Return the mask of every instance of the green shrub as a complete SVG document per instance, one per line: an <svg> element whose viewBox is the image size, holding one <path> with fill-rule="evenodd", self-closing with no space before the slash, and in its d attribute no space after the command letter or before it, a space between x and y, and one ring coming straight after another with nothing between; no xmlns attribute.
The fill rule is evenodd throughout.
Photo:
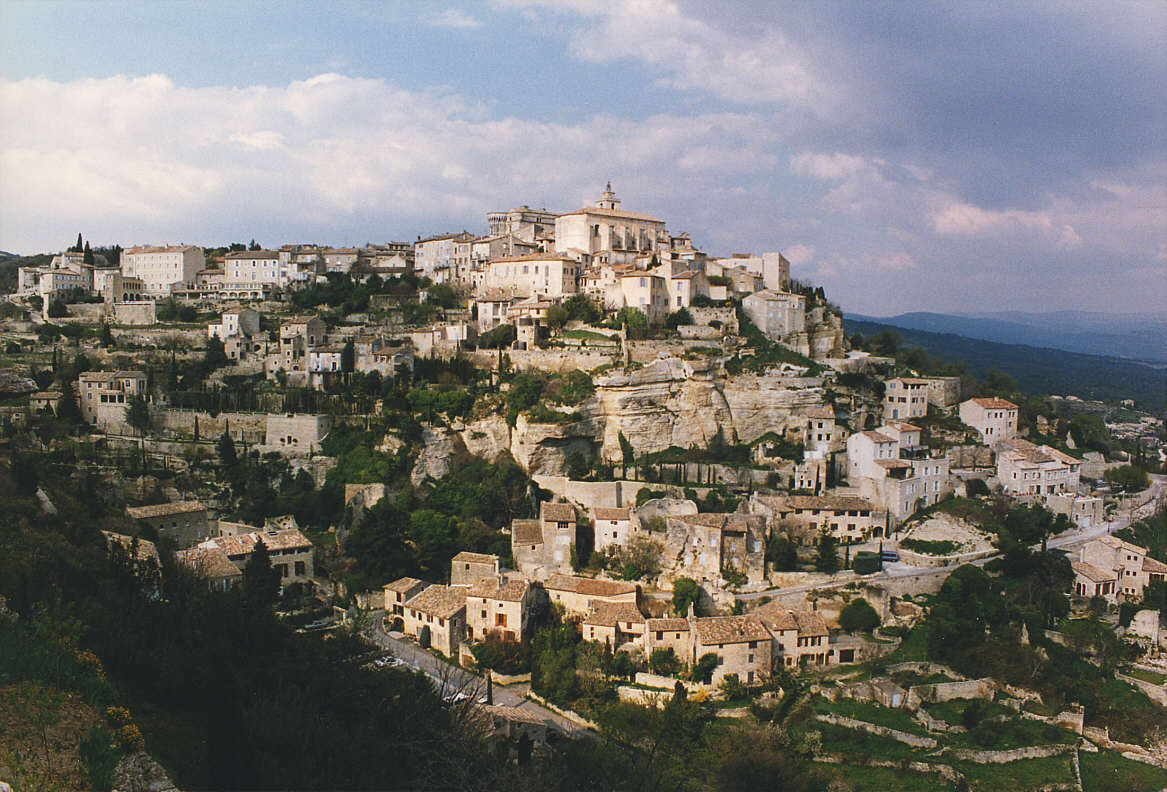
<svg viewBox="0 0 1167 792"><path fill-rule="evenodd" d="M79 753L93 788L99 792L108 792L112 787L115 769L123 754L114 735L99 727L93 725L79 745Z"/></svg>

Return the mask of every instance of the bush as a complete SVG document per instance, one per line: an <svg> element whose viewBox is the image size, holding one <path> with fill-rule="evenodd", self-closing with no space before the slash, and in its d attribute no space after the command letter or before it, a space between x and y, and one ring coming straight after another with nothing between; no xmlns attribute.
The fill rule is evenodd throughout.
<svg viewBox="0 0 1167 792"><path fill-rule="evenodd" d="M731 673L724 676L720 684L719 688L728 700L735 700L743 698L747 695L747 688L736 673Z"/></svg>
<svg viewBox="0 0 1167 792"><path fill-rule="evenodd" d="M857 598L848 603L839 614L839 624L842 629L850 633L871 631L880 625L880 619L878 614L864 598Z"/></svg>
<svg viewBox="0 0 1167 792"><path fill-rule="evenodd" d="M974 478L966 481L966 493L968 497L972 497L984 495L989 495L990 491L984 479Z"/></svg>
<svg viewBox="0 0 1167 792"><path fill-rule="evenodd" d="M122 751L119 747L114 735L99 727L93 725L79 745L79 753L93 788L101 792L108 792L112 787L115 769L122 756Z"/></svg>
<svg viewBox="0 0 1167 792"><path fill-rule="evenodd" d="M692 671L692 677L694 681L702 682L706 684L711 683L712 675L718 664L718 656L714 653L708 653L701 656L694 665Z"/></svg>
<svg viewBox="0 0 1167 792"><path fill-rule="evenodd" d="M671 676L677 673L681 669L681 664L672 647L655 649L652 653L649 659L649 668L653 673L665 676Z"/></svg>
<svg viewBox="0 0 1167 792"><path fill-rule="evenodd" d="M881 562L880 558L877 554L866 551L860 551L854 558L852 562L852 568L858 575L865 575L874 573L879 571L881 567Z"/></svg>
<svg viewBox="0 0 1167 792"><path fill-rule="evenodd" d="M419 646L423 649L429 649L431 645L431 631L428 625L424 625L419 633L418 640Z"/></svg>

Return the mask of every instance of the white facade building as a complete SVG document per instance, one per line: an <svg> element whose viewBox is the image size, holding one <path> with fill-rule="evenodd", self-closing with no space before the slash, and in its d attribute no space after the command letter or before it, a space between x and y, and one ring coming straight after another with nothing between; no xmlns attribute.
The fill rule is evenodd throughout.
<svg viewBox="0 0 1167 792"><path fill-rule="evenodd" d="M990 446L1016 437L1018 426L1018 406L1006 400L998 398L974 398L959 404L959 415L962 422L976 429L980 432L983 443Z"/></svg>
<svg viewBox="0 0 1167 792"><path fill-rule="evenodd" d="M121 269L123 275L140 279L147 293L156 296L167 295L175 290L195 288L196 274L206 266L202 247L187 245L174 246L138 246L124 250L121 255Z"/></svg>

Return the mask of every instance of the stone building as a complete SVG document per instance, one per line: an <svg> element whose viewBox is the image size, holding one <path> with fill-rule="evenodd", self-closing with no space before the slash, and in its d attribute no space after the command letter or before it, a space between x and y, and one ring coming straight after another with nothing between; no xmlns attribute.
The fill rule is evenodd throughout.
<svg viewBox="0 0 1167 792"><path fill-rule="evenodd" d="M415 578L409 577L402 577L383 586L384 598L384 607L390 629L404 630L403 622L405 610L405 603L425 589L427 584Z"/></svg>
<svg viewBox="0 0 1167 792"><path fill-rule="evenodd" d="M614 649L628 643L634 643L638 646L643 647L646 619L634 602L597 604L588 616L584 618L580 625L582 637L586 640L604 643Z"/></svg>
<svg viewBox="0 0 1167 792"><path fill-rule="evenodd" d="M843 662L830 646L829 631L823 618L817 613L809 611L793 611L773 602L762 606L750 614L756 618L764 625L772 637L772 650L775 664L791 669L804 665L819 667ZM845 662L851 662L856 659L853 651Z"/></svg>
<svg viewBox="0 0 1167 792"><path fill-rule="evenodd" d="M79 407L84 421L101 429L123 431L128 429L125 412L132 397L146 397L147 375L142 371L92 371L80 373L77 382Z"/></svg>
<svg viewBox="0 0 1167 792"><path fill-rule="evenodd" d="M137 524L140 530L149 528L159 536L164 536L172 540L181 548L189 547L206 539L208 535L207 508L198 501L184 501L180 502L159 504L126 508L126 515Z"/></svg>
<svg viewBox="0 0 1167 792"><path fill-rule="evenodd" d="M512 557L518 570L529 577L541 579L555 571L564 572L571 570L571 555L576 543L576 513L572 504L544 502L540 508L539 520L515 520L512 525Z"/></svg>
<svg viewBox="0 0 1167 792"><path fill-rule="evenodd" d="M690 621L685 618L651 618L646 620L645 631L645 653L649 658L656 649L672 649L677 657L683 662L688 662L692 652L691 646L692 640Z"/></svg>
<svg viewBox="0 0 1167 792"><path fill-rule="evenodd" d="M627 507L622 508L596 507L592 511L593 521L594 547L597 552L601 552L610 546L620 547L625 546L634 531L631 515L631 509Z"/></svg>
<svg viewBox="0 0 1167 792"><path fill-rule="evenodd" d="M665 229L665 222L649 215L628 212L621 209L621 202L612 191L609 183L598 201L577 211L559 215L555 220L555 250L559 252L581 251L587 254L606 252L623 255L655 252L658 248L671 248L671 241Z"/></svg>
<svg viewBox="0 0 1167 792"><path fill-rule="evenodd" d="M725 574L732 571L746 576L749 582L761 582L765 573L765 518L757 515L718 513L701 513L692 515L670 516L666 520L665 552L661 563L669 576L688 576L700 582L716 582L725 579Z"/></svg>
<svg viewBox="0 0 1167 792"><path fill-rule="evenodd" d="M278 449L282 452L307 455L319 452L324 438L331 429L331 417L327 415L295 414L269 414L266 417L265 445Z"/></svg>
<svg viewBox="0 0 1167 792"><path fill-rule="evenodd" d="M785 495L773 496L754 493L747 502L747 508L751 514L760 514L768 517L770 534L787 533L799 544L814 545L821 534L826 533L845 543L860 542L872 537L883 535L883 515L878 513L871 502L861 497L828 495L820 496Z"/></svg>
<svg viewBox="0 0 1167 792"><path fill-rule="evenodd" d="M599 605L628 604L636 605L638 597L638 589L634 584L617 581L599 580L567 575L553 575L543 584L551 603L561 605L569 617L577 619L585 618Z"/></svg>
<svg viewBox="0 0 1167 792"><path fill-rule="evenodd" d="M227 536L220 536L205 540L198 545L199 549L209 552L220 552L242 572L261 541L266 548L273 568L279 575L281 588L296 583L312 583L314 576L314 545L297 529L255 531Z"/></svg>
<svg viewBox="0 0 1167 792"><path fill-rule="evenodd" d="M241 569L231 562L223 552L195 546L175 553L177 563L192 572L195 576L205 581L208 587L214 591L226 591L242 582L243 576Z"/></svg>
<svg viewBox="0 0 1167 792"><path fill-rule="evenodd" d="M1082 461L1049 446L1039 446L1017 438L1000 442L997 449L997 476L1006 492L1013 496L1030 495L1043 497L1077 492Z"/></svg>
<svg viewBox="0 0 1167 792"><path fill-rule="evenodd" d="M766 289L749 295L742 300L742 308L755 326L769 338L779 340L792 334L806 332L806 299L804 295L773 291Z"/></svg>
<svg viewBox="0 0 1167 792"><path fill-rule="evenodd" d="M455 657L465 635L467 587L449 587L435 584L429 586L404 604L404 633L420 640L423 630L428 628L431 646L448 657Z"/></svg>
<svg viewBox="0 0 1167 792"><path fill-rule="evenodd" d="M204 249L190 245L173 246L137 246L123 250L120 257L120 266L123 276L140 279L146 293L156 296L165 296L176 290L194 288L197 273L205 267Z"/></svg>
<svg viewBox="0 0 1167 792"><path fill-rule="evenodd" d="M927 414L928 398L928 380L920 378L911 378L901 377L887 380L885 386L884 420L909 420L913 418L923 417Z"/></svg>
<svg viewBox="0 0 1167 792"><path fill-rule="evenodd" d="M751 616L691 617L692 650L689 661L697 663L705 654L715 654L718 661L711 680L717 686L728 674L736 674L743 683L750 685L768 679L771 673L771 635L759 620Z"/></svg>
<svg viewBox="0 0 1167 792"><path fill-rule="evenodd" d="M496 578L500 572L500 558L496 555L484 554L463 551L455 555L451 561L450 585L472 585L489 578Z"/></svg>
<svg viewBox="0 0 1167 792"><path fill-rule="evenodd" d="M1105 535L1083 545L1079 552L1079 565L1094 568L1114 579L1113 594L1115 599L1119 598L1137 600L1143 596L1145 587L1152 582L1164 580L1167 576L1167 565L1147 555L1147 549L1110 535ZM1075 574L1081 574L1076 567Z"/></svg>
<svg viewBox="0 0 1167 792"><path fill-rule="evenodd" d="M518 641L530 635L530 621L538 590L524 578L513 576L495 575L480 579L466 590L466 623L468 639L473 641L485 639L490 632L498 632L505 641Z"/></svg>
<svg viewBox="0 0 1167 792"><path fill-rule="evenodd" d="M486 264L483 285L483 294L498 293L521 298L538 297L558 301L579 291L582 266L578 261L568 256L557 254L536 253L522 256L498 258Z"/></svg>
<svg viewBox="0 0 1167 792"><path fill-rule="evenodd" d="M973 398L961 403L959 407L959 417L963 423L974 428L980 433L984 445L993 446L999 442L1016 438L1018 429L1018 406L1006 400L998 398Z"/></svg>

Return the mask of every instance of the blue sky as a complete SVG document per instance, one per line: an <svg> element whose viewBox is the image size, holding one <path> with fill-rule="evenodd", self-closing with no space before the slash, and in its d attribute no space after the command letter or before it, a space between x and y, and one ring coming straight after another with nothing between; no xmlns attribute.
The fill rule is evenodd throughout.
<svg viewBox="0 0 1167 792"><path fill-rule="evenodd" d="M692 3L667 0L499 0L476 3L65 3L0 1L0 248L25 253L60 249L80 231L95 243L262 241L360 244L454 230L484 231L486 211L524 203L567 212L594 198L609 178L628 209L656 214L712 255L780 249L793 261L794 276L821 284L846 310L880 315L912 310L1163 310L1167 296L1167 3L1081 3L749 2Z"/></svg>

